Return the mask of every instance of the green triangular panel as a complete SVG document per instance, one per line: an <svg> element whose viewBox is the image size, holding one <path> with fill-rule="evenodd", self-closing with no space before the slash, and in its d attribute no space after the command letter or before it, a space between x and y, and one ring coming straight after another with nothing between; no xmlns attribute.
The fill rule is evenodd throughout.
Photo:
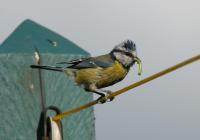
<svg viewBox="0 0 200 140"><path fill-rule="evenodd" d="M0 53L32 53L34 49L34 47L37 47L41 53L58 53L75 54L79 54L88 55L88 53L82 49L72 42L56 33L34 22L30 20L25 20L22 24L18 26L18 27L2 44L0 48Z"/></svg>

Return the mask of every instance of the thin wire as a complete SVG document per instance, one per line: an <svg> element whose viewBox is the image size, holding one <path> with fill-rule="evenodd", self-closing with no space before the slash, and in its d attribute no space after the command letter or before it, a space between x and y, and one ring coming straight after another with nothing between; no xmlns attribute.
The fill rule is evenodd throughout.
<svg viewBox="0 0 200 140"><path fill-rule="evenodd" d="M195 56L184 61L175 65L164 70L150 76L142 80L132 84L126 87L112 93L107 97L109 99L119 95L129 90L137 87L153 80L157 78L173 71L177 69L187 65L196 61L200 59L200 53L199 55ZM66 117L80 111L95 105L99 103L99 100L95 100L86 104L70 110L66 112L60 113L62 114L57 115L52 118L53 120L58 122L59 121L65 117ZM105 100L105 97L104 97L100 100Z"/></svg>
<svg viewBox="0 0 200 140"><path fill-rule="evenodd" d="M42 71L41 69L38 69L39 75L38 74L39 77L40 91L41 100L42 112L45 112L46 105L45 92L44 83ZM38 48L34 46L35 50L39 57L38 64L39 65L43 64L42 63L42 58L40 53L38 49L36 49ZM43 125L44 129L44 136L47 136L47 129L46 120L46 116L45 114L43 119L45 120Z"/></svg>
<svg viewBox="0 0 200 140"><path fill-rule="evenodd" d="M46 109L45 108L45 102L46 104L45 97L45 91L44 86L43 88L44 83L42 75L42 71L43 70L39 69L39 73L40 87L41 96L42 110Z"/></svg>

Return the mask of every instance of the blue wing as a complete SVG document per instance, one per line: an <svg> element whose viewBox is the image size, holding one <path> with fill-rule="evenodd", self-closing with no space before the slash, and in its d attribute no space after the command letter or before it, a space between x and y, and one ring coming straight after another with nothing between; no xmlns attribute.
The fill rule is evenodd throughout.
<svg viewBox="0 0 200 140"><path fill-rule="evenodd" d="M104 68L106 68L112 66L115 60L108 54L107 55L97 56L99 57L94 57L79 59L73 60L69 62L62 62L58 64L64 64L62 63L68 64L72 64L72 65L67 67L67 68L78 69L93 68L99 67Z"/></svg>

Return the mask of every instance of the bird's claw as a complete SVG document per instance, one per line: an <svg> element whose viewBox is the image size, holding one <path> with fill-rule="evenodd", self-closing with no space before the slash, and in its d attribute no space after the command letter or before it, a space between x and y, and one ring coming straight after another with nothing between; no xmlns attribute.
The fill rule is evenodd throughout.
<svg viewBox="0 0 200 140"><path fill-rule="evenodd" d="M97 99L97 100L99 104L102 104L106 102L108 100L104 98L106 97L104 96L102 96Z"/></svg>
<svg viewBox="0 0 200 140"><path fill-rule="evenodd" d="M114 100L114 97L110 97L110 95L112 92L107 90L104 92L108 93L106 95L102 96L97 99L98 100L100 104L102 104L106 102L110 102Z"/></svg>
<svg viewBox="0 0 200 140"><path fill-rule="evenodd" d="M113 101L115 97L111 96L113 97L108 98L110 95L111 93L112 95L112 91L108 90L104 91L108 94L106 94L107 97L107 102L109 102Z"/></svg>

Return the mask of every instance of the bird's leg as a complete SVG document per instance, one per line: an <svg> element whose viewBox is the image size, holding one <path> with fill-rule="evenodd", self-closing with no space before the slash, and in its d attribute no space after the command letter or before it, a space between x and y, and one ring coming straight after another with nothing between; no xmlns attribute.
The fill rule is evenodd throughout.
<svg viewBox="0 0 200 140"><path fill-rule="evenodd" d="M95 89L91 91L93 92L101 96L101 97L105 97L105 96L104 92L98 89Z"/></svg>
<svg viewBox="0 0 200 140"><path fill-rule="evenodd" d="M109 102L113 100L114 98L115 97L108 98L109 96L112 92L108 90L98 89L95 84L91 84L89 87L89 91L93 92L101 96L101 97L98 98L99 102L101 103L105 103L107 100Z"/></svg>
<svg viewBox="0 0 200 140"><path fill-rule="evenodd" d="M100 100L98 101L103 104L104 103L108 100L105 98L107 96L104 94L105 93L98 89L93 89L92 92L97 94L101 96L96 100Z"/></svg>
<svg viewBox="0 0 200 140"><path fill-rule="evenodd" d="M96 100L99 100L100 103L105 103L108 99L108 97L111 92L112 91L109 91L98 89L97 88L93 83L92 85L90 85L89 89L90 91L95 93L101 96L102 97L100 97ZM111 101L115 98L111 98L111 99L108 100Z"/></svg>
<svg viewBox="0 0 200 140"><path fill-rule="evenodd" d="M99 99L100 103L110 102L113 101L114 97L110 97L109 99L109 97L112 92L113 91L99 89L94 89L97 91L94 93L98 93L96 92L100 93L104 93L103 96L102 95Z"/></svg>

